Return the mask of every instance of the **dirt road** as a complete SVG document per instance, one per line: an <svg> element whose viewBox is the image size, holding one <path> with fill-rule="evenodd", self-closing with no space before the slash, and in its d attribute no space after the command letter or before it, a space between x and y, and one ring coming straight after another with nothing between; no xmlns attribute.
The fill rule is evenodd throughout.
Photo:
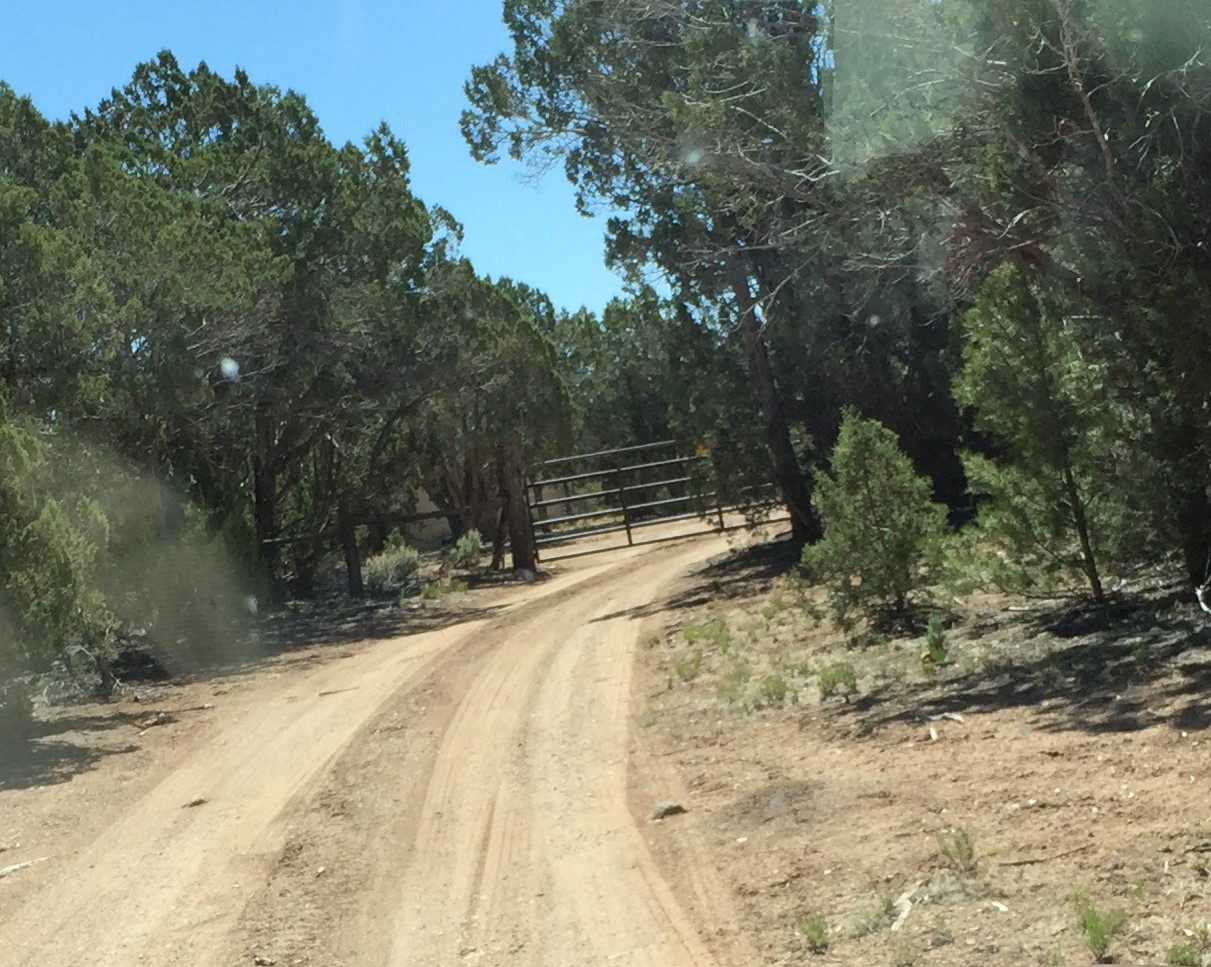
<svg viewBox="0 0 1211 967"><path fill-rule="evenodd" d="M729 902L707 863L665 879L644 841L661 830L643 823L642 809L665 794L645 767L642 789L629 780L631 662L660 591L695 563L726 549L719 537L600 557L509 596L492 617L429 633L365 645L339 660L258 676L237 694L217 700L216 725L153 776L132 780L132 798L109 809L103 824L68 850L3 883L0 960L15 967L274 964L281 965L617 964L671 966L758 962L758 957L706 946L707 928L734 918Z"/></svg>

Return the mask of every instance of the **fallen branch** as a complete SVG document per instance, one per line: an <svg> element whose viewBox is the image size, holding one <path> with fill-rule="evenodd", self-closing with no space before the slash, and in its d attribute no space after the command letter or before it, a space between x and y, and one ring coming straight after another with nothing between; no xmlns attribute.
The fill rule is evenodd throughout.
<svg viewBox="0 0 1211 967"><path fill-rule="evenodd" d="M1087 844L1059 853L1048 856L1012 861L1003 861L998 863L999 866L1012 867L1017 867L1045 863L1069 856L1086 850L1090 848L1092 844Z"/></svg>
<svg viewBox="0 0 1211 967"><path fill-rule="evenodd" d="M19 871L32 866L38 863L46 861L49 857L42 857L37 859L31 860L16 864L11 865L0 869L0 878L6 877Z"/></svg>

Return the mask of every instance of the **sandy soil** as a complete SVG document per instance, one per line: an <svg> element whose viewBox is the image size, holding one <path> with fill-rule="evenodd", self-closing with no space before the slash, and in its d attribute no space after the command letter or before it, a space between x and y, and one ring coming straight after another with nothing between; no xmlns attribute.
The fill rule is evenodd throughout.
<svg viewBox="0 0 1211 967"><path fill-rule="evenodd" d="M649 842L675 889L689 891L694 861L707 863L735 898L740 932L760 949L754 964L866 964L917 967L1088 965L1094 961L1071 897L1079 889L1102 914L1124 915L1109 954L1119 964L1211 963L1211 628L1189 601L1152 594L1105 619L1050 604L988 597L964 602L949 633L950 665L931 673L923 669L921 639L865 641L808 618L785 588L786 561L718 562L652 608L663 623L640 651L634 696L643 761L677 770L687 814L668 820ZM822 670L842 661L858 679L850 694L823 697L817 684ZM963 832L972 846L969 869L945 855ZM811 950L809 919L827 927L827 949ZM770 701L773 679L785 684L786 694Z"/></svg>
<svg viewBox="0 0 1211 967"><path fill-rule="evenodd" d="M785 554L727 555L736 537L708 537L563 562L534 585L477 588L458 603L358 617L315 644L223 676L141 690L140 700L62 709L42 725L39 741L0 769L0 963L17 967L156 965L653 965L873 964L894 967L1085 965L1093 960L1069 897L1080 888L1100 910L1125 916L1110 948L1118 964L1164 963L1178 946L1185 963L1211 964L1211 629L1185 605L1133 607L1107 621L996 599L966 601L948 634L950 663L924 671L919 640L846 639L787 591ZM839 663L851 666L855 683L825 697L819 676ZM687 811L652 823L648 813L659 800L676 800ZM970 863L953 856L959 834L970 836Z"/></svg>
<svg viewBox="0 0 1211 967"><path fill-rule="evenodd" d="M736 921L732 898L709 867L691 877L685 896L672 889L645 844L644 803L669 794L659 770L646 770L640 783L628 771L632 660L657 592L691 566L726 548L723 538L711 537L585 559L532 586L477 592L469 621L410 636L296 651L257 671L148 692L143 701L73 708L47 722L32 754L0 775L0 867L36 861L0 879L0 960L14 967L276 964L280 965L623 964L679 965L754 962L741 941L707 946L704 927Z"/></svg>

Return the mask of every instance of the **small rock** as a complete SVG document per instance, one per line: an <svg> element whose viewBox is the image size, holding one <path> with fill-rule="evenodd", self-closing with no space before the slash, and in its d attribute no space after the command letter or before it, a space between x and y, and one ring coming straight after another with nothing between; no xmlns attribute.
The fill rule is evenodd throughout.
<svg viewBox="0 0 1211 967"><path fill-rule="evenodd" d="M195 808L205 804L209 801L203 797L198 797L184 804L182 808Z"/></svg>
<svg viewBox="0 0 1211 967"><path fill-rule="evenodd" d="M276 962L272 958L261 955L255 957L253 962L256 967L274 967Z"/></svg>
<svg viewBox="0 0 1211 967"><path fill-rule="evenodd" d="M688 811L679 803L671 800L665 800L657 803L651 810L648 815L648 822L655 822L671 816L683 814Z"/></svg>

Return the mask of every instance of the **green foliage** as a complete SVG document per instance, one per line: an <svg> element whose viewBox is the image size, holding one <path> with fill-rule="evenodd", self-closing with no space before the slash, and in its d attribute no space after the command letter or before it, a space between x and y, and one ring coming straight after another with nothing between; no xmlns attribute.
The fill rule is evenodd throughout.
<svg viewBox="0 0 1211 967"><path fill-rule="evenodd" d="M0 683L24 671L48 671L56 662L71 672L92 672L108 650L107 634L113 619L102 594L97 589L97 570L108 539L107 522L96 503L85 497L65 501L55 496L55 483L50 472L47 447L37 435L7 420L7 413L0 398L0 648ZM15 716L23 713L18 689L6 704Z"/></svg>
<svg viewBox="0 0 1211 967"><path fill-rule="evenodd" d="M1203 967L1203 953L1196 944L1189 941L1181 941L1172 945L1166 953L1165 963L1177 967Z"/></svg>
<svg viewBox="0 0 1211 967"><path fill-rule="evenodd" d="M686 641L691 644L701 641L706 641L722 654L726 654L729 650L732 642L731 633L725 621L719 617L700 624L688 624L683 627L682 634Z"/></svg>
<svg viewBox="0 0 1211 967"><path fill-rule="evenodd" d="M1127 915L1121 911L1102 910L1092 901L1084 891L1077 889L1068 898L1075 908L1078 922L1087 946L1097 963L1106 963L1113 941L1127 926Z"/></svg>
<svg viewBox="0 0 1211 967"><path fill-rule="evenodd" d="M851 694L855 692L857 687L857 675L853 666L847 662L836 662L828 665L821 669L817 677L817 683L822 696L826 698L832 697L839 689L844 688L846 694Z"/></svg>
<svg viewBox="0 0 1211 967"><path fill-rule="evenodd" d="M782 706L791 692L790 686L780 674L770 674L762 679L758 689L758 704L763 707L775 707Z"/></svg>
<svg viewBox="0 0 1211 967"><path fill-rule="evenodd" d="M701 649L696 649L690 658L684 660L680 660L675 663L675 671L679 678L684 682L688 682L696 678L700 671L704 659L704 655Z"/></svg>
<svg viewBox="0 0 1211 967"><path fill-rule="evenodd" d="M472 528L459 537L450 553L450 562L454 567L462 569L471 569L478 566L483 554L483 543L482 538L478 530Z"/></svg>
<svg viewBox="0 0 1211 967"><path fill-rule="evenodd" d="M801 916L798 921L797 927L807 949L811 954L820 955L826 953L831 945L831 932L827 919L820 913L809 913Z"/></svg>
<svg viewBox="0 0 1211 967"><path fill-rule="evenodd" d="M718 692L721 699L729 704L738 704L744 700L745 690L752 676L752 670L750 665L744 658L733 656L730 660L718 688Z"/></svg>
<svg viewBox="0 0 1211 967"><path fill-rule="evenodd" d="M949 660L949 651L945 623L941 615L935 614L930 617L924 638L925 650L921 659L929 666L936 667L947 664Z"/></svg>
<svg viewBox="0 0 1211 967"><path fill-rule="evenodd" d="M1186 931L1189 937L1172 945L1166 956L1166 963L1180 967L1202 967L1211 956L1211 923L1203 922L1194 931Z"/></svg>
<svg viewBox="0 0 1211 967"><path fill-rule="evenodd" d="M823 539L803 551L803 567L826 584L835 617L843 627L851 627L859 615L877 623L903 616L912 605L915 595L932 581L945 529L945 509L932 500L929 481L916 475L890 430L851 411L846 415L831 460L831 473L820 475L816 496L824 531Z"/></svg>
<svg viewBox="0 0 1211 967"><path fill-rule="evenodd" d="M468 590L468 585L460 580L448 578L441 578L435 581L429 581L425 583L421 591L422 600L435 601L446 595L462 593Z"/></svg>
<svg viewBox="0 0 1211 967"><path fill-rule="evenodd" d="M1127 563L1147 547L1159 524L1147 512L1156 505L1139 486L1153 474L1142 453L1139 435L1147 430L1139 415L1112 398L1110 364L1118 350L1097 320L1089 320L1087 307L1062 297L1007 267L988 278L974 307L965 315L964 367L955 380L956 399L975 408L977 427L995 437L1005 450L1000 460L970 453L963 459L972 493L986 498L969 539L975 547L986 549L983 579L998 586L1026 590L1045 589L1079 574L1097 599L1103 597L1103 575L1107 564Z"/></svg>
<svg viewBox="0 0 1211 967"><path fill-rule="evenodd" d="M978 868L978 860L976 855L974 838L966 828L959 828L948 834L940 835L938 839L939 853L947 864L956 872L964 876L974 875Z"/></svg>
<svg viewBox="0 0 1211 967"><path fill-rule="evenodd" d="M382 552L367 559L363 565L363 576L367 587L374 591L379 592L392 588L399 588L416 575L419 570L421 561L419 551L403 542L397 540L386 547Z"/></svg>

